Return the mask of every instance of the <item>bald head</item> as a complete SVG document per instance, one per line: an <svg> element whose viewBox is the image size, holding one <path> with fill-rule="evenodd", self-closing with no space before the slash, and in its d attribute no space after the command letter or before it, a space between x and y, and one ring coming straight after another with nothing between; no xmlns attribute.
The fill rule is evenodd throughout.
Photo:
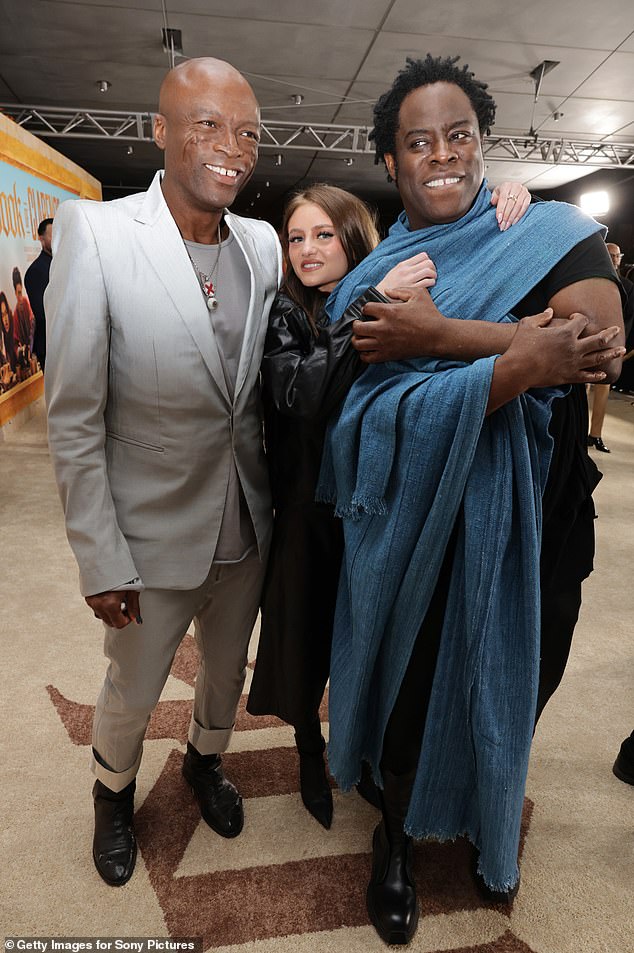
<svg viewBox="0 0 634 953"><path fill-rule="evenodd" d="M181 63L167 74L160 91L160 111L154 118L154 140L164 152L165 172L162 181L163 195L182 233L192 234L191 221L198 221L197 235L214 229L226 208L230 207L240 191L250 179L257 161L260 130L259 106L250 85L236 69L226 62L212 58L198 58Z"/></svg>
<svg viewBox="0 0 634 953"><path fill-rule="evenodd" d="M249 84L239 71L226 61L210 57L192 58L179 64L168 72L164 79L159 92L159 112L164 115L169 115L177 104L183 100L187 101L199 96L205 89L219 85L234 84L242 89L246 102L252 102L259 109L255 96Z"/></svg>
<svg viewBox="0 0 634 953"><path fill-rule="evenodd" d="M606 243L606 247L610 255L612 262L617 273L621 262L623 257L620 247L614 243Z"/></svg>

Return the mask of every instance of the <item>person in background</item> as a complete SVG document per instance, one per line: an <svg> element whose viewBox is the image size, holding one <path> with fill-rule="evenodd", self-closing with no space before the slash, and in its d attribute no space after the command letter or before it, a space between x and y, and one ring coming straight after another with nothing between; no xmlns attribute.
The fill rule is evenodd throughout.
<svg viewBox="0 0 634 953"><path fill-rule="evenodd" d="M618 381L613 384L598 384L592 385L592 408L589 432L587 439L587 446L604 453L611 453L602 438L602 433L609 395L611 387L618 388ZM622 286L625 295L623 303L624 333L626 342L632 327L632 319L634 315L634 298L632 294L633 284L620 275L619 268L623 257L620 247L614 243L606 243L606 247Z"/></svg>
<svg viewBox="0 0 634 953"><path fill-rule="evenodd" d="M32 349L34 330L34 319L28 298L24 294L23 283L20 271L18 267L14 267L12 274L12 282L16 298L16 304L14 312L14 332L17 345L28 349L29 355Z"/></svg>
<svg viewBox="0 0 634 953"><path fill-rule="evenodd" d="M18 364L13 324L13 316L5 292L0 290L0 388L2 392L6 391L15 383Z"/></svg>
<svg viewBox="0 0 634 953"><path fill-rule="evenodd" d="M634 393L634 265L622 271L622 261L623 255L619 246L614 243L607 243L607 247L614 265L616 273L620 280L625 297L623 305L623 315L624 321L626 354L624 358L622 372L618 380L612 385L612 389L630 395ZM591 426L591 433L595 432Z"/></svg>
<svg viewBox="0 0 634 953"><path fill-rule="evenodd" d="M41 247L41 251L39 255L31 264L25 273L24 284L34 316L35 324L32 349L38 359L41 369L45 371L46 347L46 322L43 298L49 279L50 268L52 259L52 234L53 218L46 218L39 223L37 232Z"/></svg>

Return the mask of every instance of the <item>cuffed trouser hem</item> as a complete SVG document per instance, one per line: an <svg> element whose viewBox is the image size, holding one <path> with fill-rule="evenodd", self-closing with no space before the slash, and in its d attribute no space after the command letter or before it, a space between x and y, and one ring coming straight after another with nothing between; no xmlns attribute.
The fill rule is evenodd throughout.
<svg viewBox="0 0 634 953"><path fill-rule="evenodd" d="M116 793L120 792L134 780L138 772L142 756L142 752L140 752L134 764L126 770L121 772L116 772L107 768L98 761L92 753L91 759L91 770L97 779L112 791Z"/></svg>
<svg viewBox="0 0 634 953"><path fill-rule="evenodd" d="M193 719L189 727L188 740L199 753L203 756L224 752L229 745L233 732L233 727L225 729L205 729Z"/></svg>

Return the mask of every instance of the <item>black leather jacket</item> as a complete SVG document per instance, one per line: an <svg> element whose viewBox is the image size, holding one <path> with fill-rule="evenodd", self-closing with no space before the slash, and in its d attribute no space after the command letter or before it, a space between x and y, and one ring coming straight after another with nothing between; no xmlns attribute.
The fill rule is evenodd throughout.
<svg viewBox="0 0 634 953"><path fill-rule="evenodd" d="M278 510L287 505L313 504L328 419L344 398L352 384L364 367L351 343L351 327L366 296L359 297L336 323L329 324L325 311L318 316L316 335L303 309L282 293L278 293L271 310L262 364L265 416L265 435L274 506Z"/></svg>

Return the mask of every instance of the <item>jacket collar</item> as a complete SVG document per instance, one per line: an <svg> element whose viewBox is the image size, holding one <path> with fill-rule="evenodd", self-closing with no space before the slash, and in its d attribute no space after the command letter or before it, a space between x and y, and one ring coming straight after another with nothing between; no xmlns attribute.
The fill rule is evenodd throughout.
<svg viewBox="0 0 634 953"><path fill-rule="evenodd" d="M141 245L154 270L197 345L208 368L225 401L232 404L227 389L215 334L201 333L209 318L204 300L178 227L164 199L161 187L162 172L158 171L135 214L135 220L147 227L139 230L138 237ZM247 262L250 276L249 305L234 395L234 403L248 375L261 315L256 313L258 271L255 267L257 257L251 236L241 219L226 211L225 221L237 240ZM200 322L200 315L204 310L206 322ZM191 320L196 314L198 320Z"/></svg>

